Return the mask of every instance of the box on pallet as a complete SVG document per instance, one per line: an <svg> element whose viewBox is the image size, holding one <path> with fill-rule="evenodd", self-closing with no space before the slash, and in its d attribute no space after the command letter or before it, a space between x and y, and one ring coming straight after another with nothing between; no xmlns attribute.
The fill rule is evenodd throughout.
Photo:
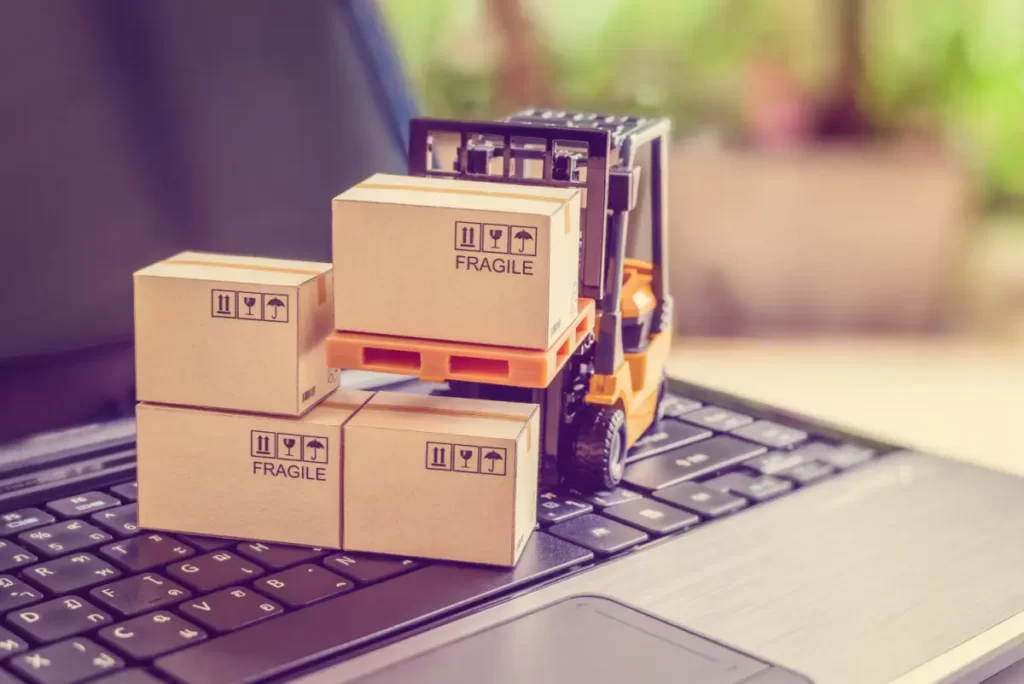
<svg viewBox="0 0 1024 684"><path fill-rule="evenodd" d="M373 394L359 391L337 391L300 418L229 412L144 403L137 406L139 509L139 525L148 529L204 535L257 539L265 541L330 548L342 547L342 492L343 432L345 424Z"/></svg>
<svg viewBox="0 0 1024 684"><path fill-rule="evenodd" d="M323 341L333 328L333 280L331 264L322 263L184 252L134 273L137 397L143 401L295 416L300 415L337 387L336 371L327 368Z"/></svg>
<svg viewBox="0 0 1024 684"><path fill-rule="evenodd" d="M539 409L538 405L379 392L348 423L345 429L344 496L345 548L349 550L504 566L515 566L536 524L539 439Z"/></svg>
<svg viewBox="0 0 1024 684"><path fill-rule="evenodd" d="M377 174L336 197L333 203L333 258L335 269L335 327L342 331L547 350L577 317L580 238L580 190L572 188L557 188Z"/></svg>

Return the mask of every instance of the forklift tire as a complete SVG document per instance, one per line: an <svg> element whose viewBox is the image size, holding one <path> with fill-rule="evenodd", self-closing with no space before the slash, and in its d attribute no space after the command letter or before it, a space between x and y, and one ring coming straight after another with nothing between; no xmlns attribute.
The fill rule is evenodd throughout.
<svg viewBox="0 0 1024 684"><path fill-rule="evenodd" d="M621 409L588 405L581 411L574 449L569 466L568 483L571 487L584 491L610 490L619 485L624 473L627 440L625 414Z"/></svg>

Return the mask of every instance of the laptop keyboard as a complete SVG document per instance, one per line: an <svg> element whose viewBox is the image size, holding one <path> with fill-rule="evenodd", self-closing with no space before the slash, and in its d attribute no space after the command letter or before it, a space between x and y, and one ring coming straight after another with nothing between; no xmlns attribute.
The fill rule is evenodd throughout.
<svg viewBox="0 0 1024 684"><path fill-rule="evenodd" d="M878 454L865 447L827 442L794 427L675 396L664 419L632 449L622 488L585 495L571 490L541 492L538 502L539 531L534 534L516 568L492 568L140 530L137 524L137 485L130 481L0 513L0 683L25 681L47 684L93 681L122 683L164 681L204 684L270 679L321 659L344 654L526 588L590 568L659 541L767 503L866 462Z"/></svg>

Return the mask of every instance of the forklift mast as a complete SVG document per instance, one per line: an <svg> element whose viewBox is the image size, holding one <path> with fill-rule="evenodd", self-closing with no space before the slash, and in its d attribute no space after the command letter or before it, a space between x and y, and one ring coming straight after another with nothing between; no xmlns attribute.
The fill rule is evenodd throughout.
<svg viewBox="0 0 1024 684"><path fill-rule="evenodd" d="M645 145L651 144L650 171L653 289L658 303L651 332L656 333L670 323L671 298L668 293L667 246L667 165L669 120L568 112L527 108L497 123L424 118L413 119L410 128L408 175L456 178L475 181L578 188L582 190L580 273L580 296L595 299L600 319L595 357L595 372L612 375L623 361L620 302L627 237L628 213L636 207L641 168L635 164L638 151ZM441 168L437 147L445 136L457 142L452 168Z"/></svg>

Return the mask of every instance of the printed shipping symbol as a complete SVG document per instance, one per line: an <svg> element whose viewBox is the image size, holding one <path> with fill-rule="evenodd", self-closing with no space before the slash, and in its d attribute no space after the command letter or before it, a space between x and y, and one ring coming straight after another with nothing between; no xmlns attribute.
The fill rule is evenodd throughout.
<svg viewBox="0 0 1024 684"><path fill-rule="evenodd" d="M428 442L426 445L425 464L427 469L436 470L451 470L453 459L448 458L449 454L453 452L451 443L442 443Z"/></svg>
<svg viewBox="0 0 1024 684"><path fill-rule="evenodd" d="M495 473L495 463L503 461L503 457L495 451L490 451L482 457L489 462L488 472Z"/></svg>
<svg viewBox="0 0 1024 684"><path fill-rule="evenodd" d="M519 230L513 237L520 242L519 247L518 253L525 253L526 242L534 240L533 236L526 230Z"/></svg>
<svg viewBox="0 0 1024 684"><path fill-rule="evenodd" d="M273 320L278 320L278 309L285 306L284 302L280 299L275 297L271 299L266 302L266 306L273 309L273 313L270 318Z"/></svg>
<svg viewBox="0 0 1024 684"><path fill-rule="evenodd" d="M471 226L462 226L462 238L461 242L463 246L471 247L475 245L475 228Z"/></svg>
<svg viewBox="0 0 1024 684"><path fill-rule="evenodd" d="M230 290L225 290L213 289L211 292L211 313L213 317L228 318L235 318L236 314L237 292Z"/></svg>

